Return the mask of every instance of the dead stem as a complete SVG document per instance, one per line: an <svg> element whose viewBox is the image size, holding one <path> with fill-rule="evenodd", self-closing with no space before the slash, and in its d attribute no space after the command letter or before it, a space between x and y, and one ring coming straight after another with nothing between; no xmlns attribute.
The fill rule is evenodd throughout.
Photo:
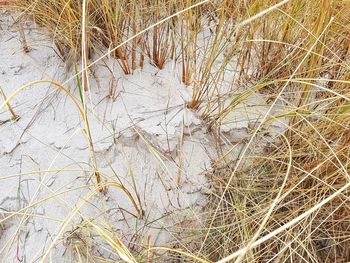
<svg viewBox="0 0 350 263"><path fill-rule="evenodd" d="M20 118L21 117L16 114L15 113L9 102L7 102L6 105L7 108L11 115L11 119L14 121L16 121L20 119ZM6 96L1 86L0 88L0 93L4 101L7 101L7 97Z"/></svg>

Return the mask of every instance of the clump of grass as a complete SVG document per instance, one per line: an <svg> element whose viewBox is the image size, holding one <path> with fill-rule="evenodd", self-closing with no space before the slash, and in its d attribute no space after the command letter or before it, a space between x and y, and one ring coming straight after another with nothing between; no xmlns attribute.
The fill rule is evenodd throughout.
<svg viewBox="0 0 350 263"><path fill-rule="evenodd" d="M349 81L349 68L345 57L349 57L349 49L336 43L345 41L348 30L343 21L349 21L347 14L350 6L328 1L294 1L280 9L252 22L241 50L242 65L257 64L251 80L256 82L251 89L269 95L273 101L271 107L276 104L277 99L283 101L277 119L267 114L259 128L268 127L270 122L287 116L290 123L284 124L287 130L266 147L262 153L243 151L238 160L223 162L208 175L212 183L212 189L205 212L207 216L208 228L198 237L198 248L194 252L209 260L221 262L278 262L282 261L305 262L346 262L350 259L349 244L350 233L347 226L350 216L348 205L349 149L349 117L348 113L349 91L346 86ZM264 129L255 129L253 135L249 139L251 148L264 144ZM219 114L219 118L230 111L234 111L238 100L234 99L229 107Z"/></svg>
<svg viewBox="0 0 350 263"><path fill-rule="evenodd" d="M248 15L241 15L243 4L232 5L230 2L189 0L183 1L169 1L163 0L153 1L143 0L135 1L115 0L111 1L99 0L87 1L84 11L81 2L63 0L51 2L40 0L34 2L25 0L17 2L17 7L51 32L58 50L62 58L70 64L74 64L82 57L81 45L86 46L85 59L87 63L95 51L108 50L115 48L113 55L117 59L121 69L126 74L131 74L138 68L143 68L145 57L149 57L150 63L162 70L168 61L173 60L181 65L181 79L185 86L193 86L193 95L188 107L197 110L201 104L206 104L211 101L213 96L217 94L218 86L222 85L222 80L226 67L237 53L231 50L236 50L241 44L232 37L237 29L235 25ZM129 41L125 42L129 38L146 28L171 15L175 14L182 10L188 10L153 27ZM226 51L224 62L220 62L219 58ZM84 28L82 28L83 22L83 16L86 20ZM84 41L82 32L85 32ZM210 103L210 107L216 104Z"/></svg>
<svg viewBox="0 0 350 263"><path fill-rule="evenodd" d="M287 142L283 139L267 148L263 155L247 156L246 161L250 164L233 175L235 163L227 164L213 171L209 176L212 182L213 191L209 198L207 210L209 214L208 218L211 225L205 243L201 243L203 256L212 260L218 260L230 255L249 244L280 190L281 194L259 237L260 239L277 229L288 224L294 219L315 207L337 191L342 190L331 200L318 209L280 233L274 235L269 239L247 251L243 257L244 262L279 261L333 262L337 261L346 262L349 258L349 239L350 233L346 223L350 218L350 211L347 204L349 191L346 187L348 183L349 149L349 119L345 109L349 102L334 96L325 115L314 121L313 116L316 112L300 117L299 123L288 130L289 135ZM219 205L218 213L214 213Z"/></svg>

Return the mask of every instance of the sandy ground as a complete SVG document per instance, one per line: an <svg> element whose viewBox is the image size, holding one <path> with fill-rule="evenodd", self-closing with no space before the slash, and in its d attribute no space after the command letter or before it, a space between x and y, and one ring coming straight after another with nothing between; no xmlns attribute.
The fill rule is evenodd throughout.
<svg viewBox="0 0 350 263"><path fill-rule="evenodd" d="M199 116L184 106L191 96L190 89L183 86L175 64L169 63L164 70L159 70L147 63L142 70L127 76L122 74L116 60L109 58L91 69L90 76L91 93L87 94L90 126L100 172L111 185L106 194L98 193L86 196L94 190L87 140L82 130L84 126L76 108L67 95L49 83L38 84L19 93L10 103L19 117L18 121L9 120L10 116L6 109L0 110L0 214L5 220L0 221L0 258L5 262L34 262L51 258L52 262L71 262L76 256L75 246L88 243L91 251L106 258L116 259L116 253L99 239L97 234L87 222L93 222L107 231L112 230L133 250L137 250L150 239L152 245L163 245L180 237L182 231L181 226L192 227L201 227L201 212L206 203L205 195L210 189L205 175L211 168L211 162L217 158L215 139ZM58 56L48 35L28 20L25 25L25 35L30 48L30 53L23 53L20 36L11 16L1 12L0 21L0 85L8 97L23 85L32 81L49 79L64 83L78 99L79 94L74 81L70 81L72 72ZM222 127L227 144L242 141L265 108L261 107L229 114L230 121ZM127 194L115 185L123 184L130 192L142 214L138 213ZM265 103L260 97L252 97L247 104ZM111 88L113 92L112 98L107 96Z"/></svg>

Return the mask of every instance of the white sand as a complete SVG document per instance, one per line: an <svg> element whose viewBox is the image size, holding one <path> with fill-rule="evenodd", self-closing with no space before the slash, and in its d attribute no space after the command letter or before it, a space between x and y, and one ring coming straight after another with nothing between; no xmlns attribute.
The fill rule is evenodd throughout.
<svg viewBox="0 0 350 263"><path fill-rule="evenodd" d="M159 70L146 63L144 69L126 77L122 73L115 59L108 59L92 68L97 81L90 75L91 94L86 93L90 113L89 119L99 170L106 180L115 184L122 182L145 213L137 217L137 211L126 194L115 186L110 186L106 194L96 193L88 201L83 199L90 191L94 191L89 152L86 136L82 132L83 124L76 108L66 94L48 83L38 84L18 94L10 103L21 119L16 122L10 121L0 125L0 216L9 217L0 224L0 257L6 262L15 262L24 258L29 262L40 261L49 249L52 262L72 262L74 255L74 246L69 242L85 240L91 244L91 250L111 259L117 258L116 253L99 239L92 227L86 224L89 220L102 227L111 227L131 249L139 250L138 244L145 244L150 234L152 244L162 245L179 237L180 227L171 227L177 224L188 227L193 226L199 227L202 209L206 202L205 195L209 187L205 174L211 167L211 161L217 158L214 139L199 116L184 106L191 96L190 89L183 86L173 64L169 63L164 70ZM8 97L23 85L36 80L49 79L64 83L72 74L55 52L51 40L43 29L36 29L32 22L26 22L25 35L31 50L27 55L23 52L19 35L11 17L1 12L0 21L0 85ZM244 139L250 130L250 125L256 122L266 108L249 108L248 104L265 103L260 98L248 100L241 110L228 116L222 130L230 143ZM79 100L79 94L74 81L65 84ZM11 117L5 108L0 110L0 121L5 121ZM78 237L68 238L70 231L82 226ZM115 95L113 99L106 96L114 84ZM115 82L105 64L115 72ZM83 206L73 215L74 209L83 202ZM20 215L12 217L14 211L22 211Z"/></svg>

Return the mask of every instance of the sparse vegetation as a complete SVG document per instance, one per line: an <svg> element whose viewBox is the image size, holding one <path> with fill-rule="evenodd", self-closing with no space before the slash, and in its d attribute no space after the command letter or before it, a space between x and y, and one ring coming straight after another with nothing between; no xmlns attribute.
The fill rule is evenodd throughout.
<svg viewBox="0 0 350 263"><path fill-rule="evenodd" d="M61 223L60 234L84 205L95 195L107 193L111 187L120 189L137 211L133 218L147 220L132 167L128 162L127 172L131 179L131 185L125 185L117 172L107 175L100 171L89 120L96 117L87 97L98 87L91 85L91 79L98 79L93 69L102 56L115 59L124 75L142 74L146 63L160 71L171 65L184 87L191 92L191 98L186 101L187 110L200 116L206 131L215 137L213 144L218 155L206 171L208 186L201 198L205 199L205 205L191 218L178 220L166 229L174 239L165 246L153 246L151 235L142 239L142 228L136 224L133 238L127 245L112 224L107 226L83 216L84 222L75 227L65 240L78 262L110 262L102 254L96 256L92 251L99 246L96 236L109 247L104 250L126 262L350 262L350 250L349 170L350 164L350 26L350 2L339 0L240 0L236 1L196 0L19 0L0 2L4 8L21 12L20 18L26 17L48 30L62 60L74 67L74 78L79 91L77 96L64 84L48 81L63 90L72 100L79 111L87 141L91 164L89 175L95 178L94 187ZM263 98L264 102L246 108L262 108L255 121L249 123L249 129L244 139L230 140L221 127L238 121L231 115L237 113L253 93ZM173 153L164 154L135 126L136 134L146 145L147 149L167 174L166 160L173 158ZM15 121L18 117L10 104L11 100L27 87L44 82L39 80L20 88L7 98L0 87L4 102L0 106L0 110L6 107ZM0 219L0 226L12 217L28 213L30 205ZM17 23L25 53L30 51L19 18ZM58 235L43 257L47 260L52 249L62 236ZM185 124L178 145L182 151ZM112 70L108 68L111 79L115 80ZM109 98L116 92L110 89Z"/></svg>

